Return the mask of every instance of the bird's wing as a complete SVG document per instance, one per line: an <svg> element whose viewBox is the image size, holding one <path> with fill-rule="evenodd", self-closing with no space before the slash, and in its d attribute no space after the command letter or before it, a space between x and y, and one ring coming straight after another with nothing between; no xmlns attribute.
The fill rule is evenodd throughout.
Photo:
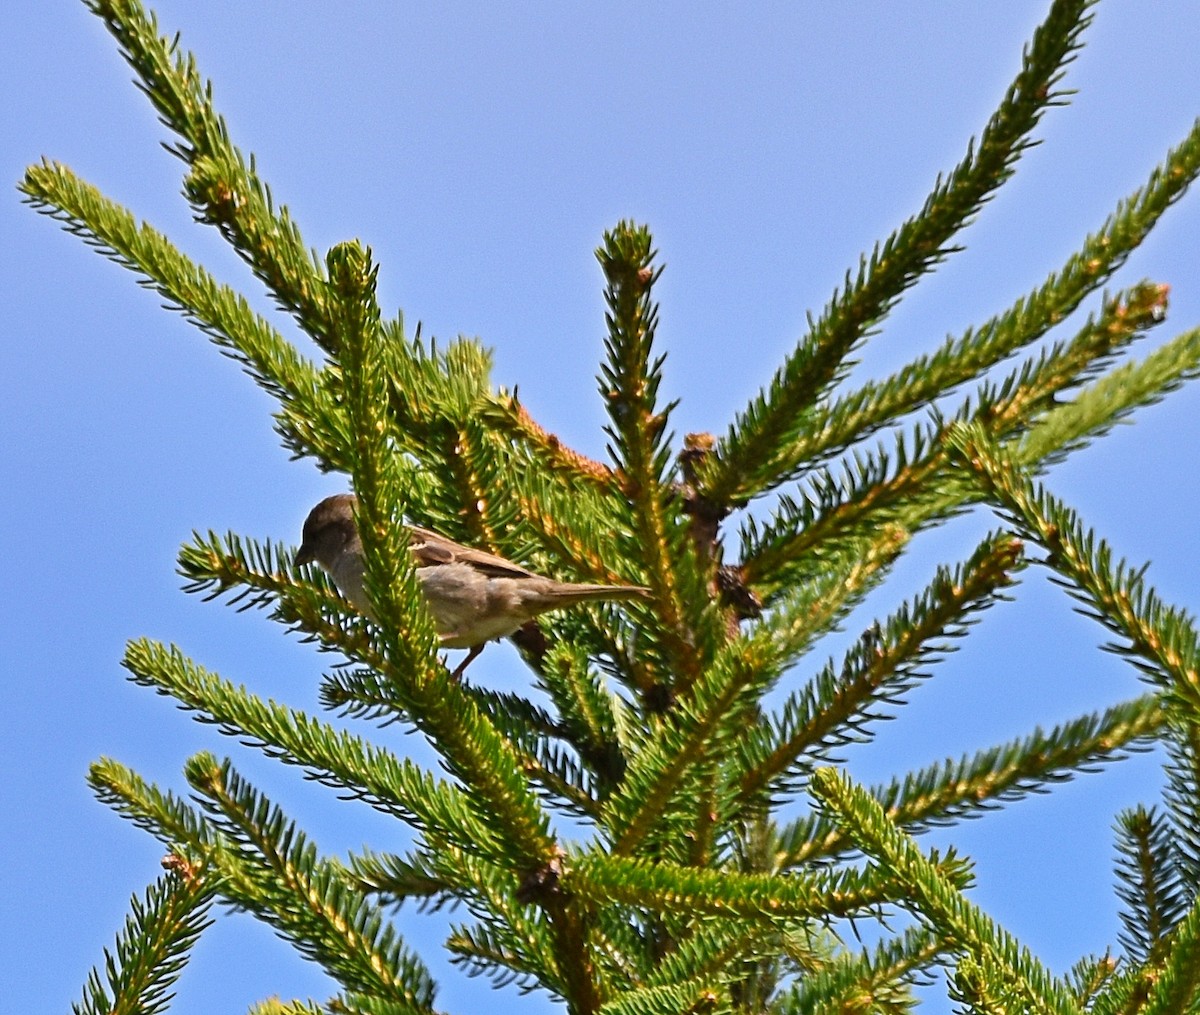
<svg viewBox="0 0 1200 1015"><path fill-rule="evenodd" d="M467 564L484 574L493 577L537 577L533 573L499 556L461 545L431 530L416 526L411 526L410 550L413 554L419 567L461 563Z"/></svg>

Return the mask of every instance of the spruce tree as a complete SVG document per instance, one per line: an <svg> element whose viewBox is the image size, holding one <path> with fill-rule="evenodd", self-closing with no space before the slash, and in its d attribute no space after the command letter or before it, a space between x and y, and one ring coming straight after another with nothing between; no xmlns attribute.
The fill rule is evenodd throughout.
<svg viewBox="0 0 1200 1015"><path fill-rule="evenodd" d="M159 1011L218 902L261 918L341 986L327 1002L264 1000L257 1012L439 1012L426 948L401 939L389 919L393 905L460 906L461 918L444 947L469 971L551 994L577 1015L695 1012L901 1012L913 1008L912 985L941 967L964 1012L1180 1013L1200 1008L1200 677L1194 620L1165 602L1054 490L1049 468L1200 370L1200 329L1186 330L1140 361L1121 356L1165 316L1167 287L1147 281L1103 296L1075 333L1033 347L1104 285L1200 171L1200 124L1044 284L998 315L926 352L883 381L849 385L851 360L908 289L955 251L955 238L1013 172L1082 40L1093 3L1058 0L1032 38L1008 93L962 161L936 183L920 211L863 257L765 387L720 435L673 435L655 337L660 263L648 227L625 220L606 232L596 253L605 288L607 341L598 383L608 415L609 461L595 461L565 446L509 392L491 386L488 350L470 339L440 347L379 310L371 248L350 240L318 257L233 141L192 58L133 0L88 0L136 73L185 166L185 192L199 219L214 226L322 354L308 360L271 323L156 232L55 161L30 167L20 187L28 200L160 293L277 400L276 428L288 452L344 477L356 496L372 616L356 611L317 568L296 566L293 545L201 532L178 555L189 591L265 614L338 660L323 679L323 704L356 722L349 730L257 696L167 645L136 638L123 658L132 679L344 796L402 822L416 837L413 849L323 856L285 812L216 755L196 754L183 768L194 799L162 790L116 760L96 761L89 778L97 796L163 843L166 871L136 899L114 950L88 979L77 1012ZM1031 563L1045 568L1109 634L1148 687L1127 703L868 788L837 768L840 748L863 739ZM1110 955L1083 957L1068 977L1058 977L966 895L972 868L957 852L923 849L916 835L1032 793L1154 742L1167 750L1164 800L1117 816L1115 849L1124 932ZM513 636L542 702L451 674L442 657L402 524L406 520L566 580L647 586L649 600L549 613ZM917 534L980 505L995 512L996 529L821 668L808 661L816 647L886 577ZM422 767L371 734L371 723L416 729L436 751L441 770ZM878 940L865 946L844 928L869 925Z"/></svg>

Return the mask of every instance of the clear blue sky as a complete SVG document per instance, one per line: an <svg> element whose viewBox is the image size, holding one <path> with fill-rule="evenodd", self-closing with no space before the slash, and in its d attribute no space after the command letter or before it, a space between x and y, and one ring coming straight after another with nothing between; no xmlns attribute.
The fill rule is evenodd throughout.
<svg viewBox="0 0 1200 1015"><path fill-rule="evenodd" d="M605 228L626 216L651 224L666 270L659 287L667 398L681 398L674 431L721 430L771 373L861 254L917 210L939 171L950 169L1001 97L1046 2L793 4L414 5L196 4L172 0L154 5L211 79L232 132L317 249L354 236L372 245L381 267L381 302L440 338L475 334L496 351L495 384L516 385L536 418L580 450L603 456L602 414L594 379L604 339L601 279L591 253ZM269 763L124 680L118 662L125 639L143 635L176 642L197 660L261 694L313 711L324 660L255 613L243 614L180 593L174 553L194 528L295 541L308 506L343 484L285 456L270 429L271 400L128 274L18 203L12 184L42 154L65 162L271 312L255 280L179 198L181 165L157 145L165 136L101 25L76 2L18 0L2 45L3 269L5 364L0 372L6 636L0 646L3 693L0 953L6 956L5 1004L25 1013L65 1011L122 921L130 894L158 875L159 845L91 799L83 780L89 761L109 754L178 791L182 761L199 748L226 754L333 852L405 841L388 822ZM969 247L909 294L864 355L857 378L882 374L1035 288L1151 169L1200 112L1200 13L1192 0L1105 2L1067 81L1080 94L1044 119L1040 145L962 239ZM1096 649L1104 638L1040 572L1029 571L1013 602L995 609L874 744L848 755L853 774L872 782L1130 698L1143 689L1131 667ZM1061 974L1078 956L1116 943L1111 823L1120 807L1159 799L1159 758L1141 756L925 842L955 842L978 863L975 899ZM1167 600L1196 609L1199 387L1193 384L1053 472L1048 483L1132 561L1153 560L1148 576ZM181 981L176 1012L238 1011L265 995L326 997L328 984L267 931L243 916L224 919L205 939ZM1113 286L1149 277L1173 286L1169 319L1146 347L1200 322L1200 193L1175 207ZM969 518L921 539L867 613L884 613L925 583L937 562L961 560L992 518ZM449 1011L548 1011L549 1003L444 972L438 1005ZM474 678L501 686L524 680L508 650L491 649L475 666ZM404 911L398 921L419 950L434 957L446 924ZM388 730L379 737L428 758L416 739ZM823 663L832 644L799 665L792 685Z"/></svg>

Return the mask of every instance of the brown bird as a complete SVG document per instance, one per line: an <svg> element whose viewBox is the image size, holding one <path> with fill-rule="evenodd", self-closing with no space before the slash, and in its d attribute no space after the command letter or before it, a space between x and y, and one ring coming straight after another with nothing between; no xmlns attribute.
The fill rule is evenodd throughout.
<svg viewBox="0 0 1200 1015"><path fill-rule="evenodd" d="M489 640L507 636L541 613L586 601L613 601L648 598L649 590L645 587L565 583L537 574L496 555L459 544L431 530L410 525L410 548L416 563L416 574L443 647L469 649L468 655L452 674L457 679ZM339 589L368 619L374 619L364 585L365 561L354 514L356 500L350 493L327 497L314 507L304 522L302 544L295 558L297 566L317 561Z"/></svg>

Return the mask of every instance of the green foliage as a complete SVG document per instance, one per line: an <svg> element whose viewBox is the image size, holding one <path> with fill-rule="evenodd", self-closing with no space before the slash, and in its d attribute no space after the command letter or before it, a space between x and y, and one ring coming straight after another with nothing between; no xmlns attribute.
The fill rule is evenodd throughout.
<svg viewBox="0 0 1200 1015"><path fill-rule="evenodd" d="M1190 900L1182 887L1172 839L1175 831L1166 817L1139 806L1118 816L1117 832L1119 895L1126 908L1122 916L1125 932L1120 941L1126 954L1135 961L1144 963L1161 948L1186 913Z"/></svg>
<svg viewBox="0 0 1200 1015"><path fill-rule="evenodd" d="M904 291L956 250L950 239L972 219L993 192L1012 174L1017 159L1032 143L1030 135L1045 110L1064 101L1064 94L1055 90L1090 19L1090 0L1056 3L1025 53L1023 66L978 141L945 179L939 178L921 210L863 260L854 279L848 271L845 283L766 389L736 421L703 477L706 496L722 505L738 504L793 477L806 460L803 435L812 428L819 404L849 366L849 356L898 301Z"/></svg>
<svg viewBox="0 0 1200 1015"><path fill-rule="evenodd" d="M190 948L212 921L207 914L218 889L213 879L174 855L163 860L170 871L147 888L143 899L133 896L130 913L116 943L115 954L105 951L105 983L96 969L92 971L85 986L83 1002L72 1006L76 1015L99 1015L112 1012L135 1011L149 1015L166 1010L172 997L167 992L184 968Z"/></svg>
<svg viewBox="0 0 1200 1015"><path fill-rule="evenodd" d="M195 806L107 759L89 773L97 796L165 844L174 870L137 901L104 974L92 973L77 1011L160 1010L214 899L266 922L341 985L327 1002L263 1000L260 1014L434 1012L435 986L422 958L391 924L389 906L461 907L445 948L464 972L559 998L576 1015L695 1012L900 1013L914 1009L913 987L946 968L952 996L973 1012L1183 1013L1200 1005L1200 648L1193 618L1168 604L1041 482L1046 469L1200 371L1200 328L1181 333L1139 362L1117 360L1165 315L1166 287L1146 281L1107 296L1072 337L1043 343L997 376L999 363L1039 341L1107 280L1200 172L1200 125L1043 285L882 381L842 392L852 357L909 288L956 250L954 238L1013 171L1044 111L1064 100L1059 85L1091 15L1087 0L1054 2L995 116L914 215L863 260L723 439L688 434L678 447L659 395L665 360L655 348L657 262L648 228L621 221L596 251L605 283L608 334L598 384L608 413L611 463L595 462L567 447L489 380L490 353L471 340L440 347L381 315L371 250L352 240L318 256L233 141L195 64L134 0L91 0L169 131L195 217L216 228L323 355L315 364L168 241L56 162L30 167L20 187L27 199L166 298L277 401L276 426L286 451L346 476L355 494L372 620L359 615L320 572L298 565L289 546L199 532L178 556L186 590L267 616L341 661L323 681L321 700L348 720L399 723L422 734L437 753L443 775L211 672L173 646L135 639L123 660L134 681L176 700L203 723L406 825L409 850L327 858L289 818L222 760L204 752L184 765ZM870 740L990 606L1008 599L1029 562L1044 566L1117 640L1110 646L1150 681L1142 697L863 789L829 767L844 746ZM912 836L976 816L1156 744L1166 744L1164 809L1135 808L1118 818L1118 896L1125 907L1120 959L1084 957L1061 979L967 898L969 862L920 848ZM404 517L558 577L646 586L646 602L582 608L538 619L514 635L544 705L448 674L408 548ZM769 710L765 695L882 582L917 533L979 503L995 507L1009 527L991 534ZM730 515L772 491L779 497L741 527L738 559L725 560ZM861 948L837 934L841 921L878 925L878 943ZM785 822L784 808L807 798L816 808Z"/></svg>

